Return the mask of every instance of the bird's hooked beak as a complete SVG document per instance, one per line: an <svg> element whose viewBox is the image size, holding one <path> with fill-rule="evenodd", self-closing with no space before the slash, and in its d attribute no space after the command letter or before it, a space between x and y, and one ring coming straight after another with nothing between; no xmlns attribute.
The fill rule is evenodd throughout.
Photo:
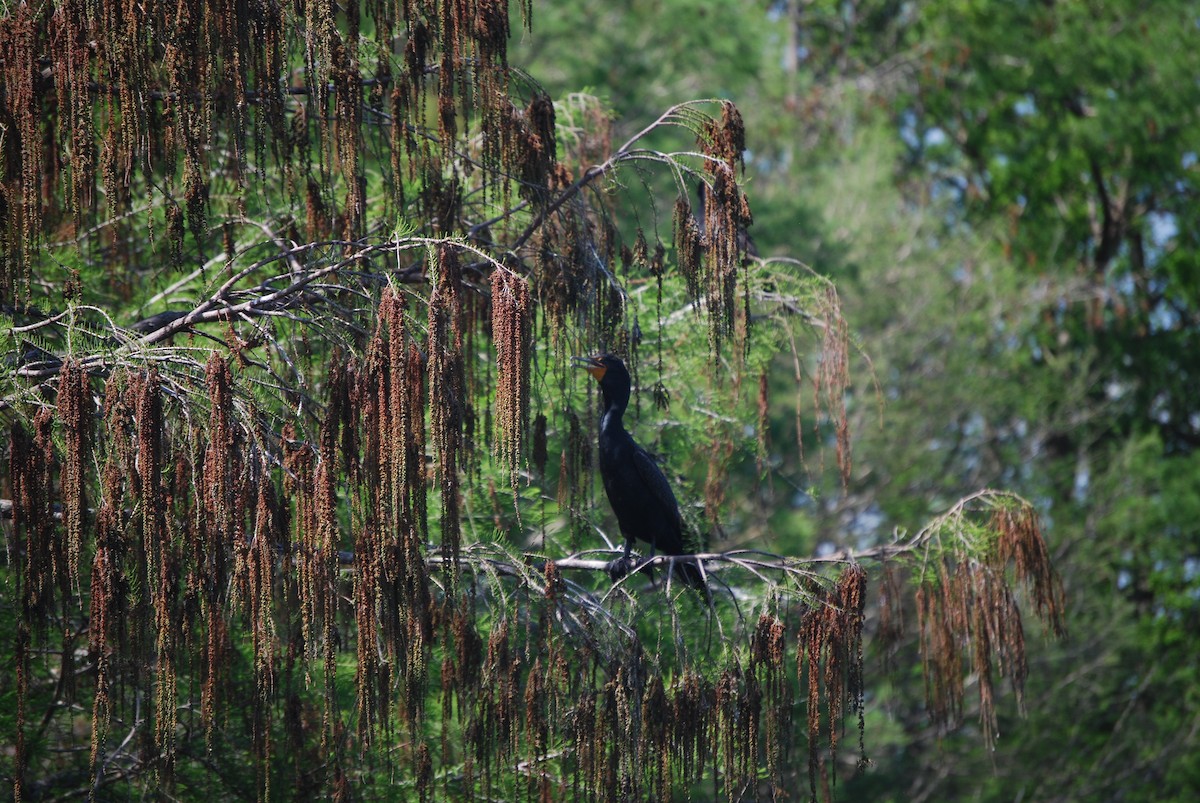
<svg viewBox="0 0 1200 803"><path fill-rule="evenodd" d="M608 368L598 358L573 356L571 359L577 363L576 367L580 367L586 370L598 381L602 379Z"/></svg>

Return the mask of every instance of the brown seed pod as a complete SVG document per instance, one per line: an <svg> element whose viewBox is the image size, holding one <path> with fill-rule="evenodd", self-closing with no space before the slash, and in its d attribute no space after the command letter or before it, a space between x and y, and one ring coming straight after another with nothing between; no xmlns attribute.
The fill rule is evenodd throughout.
<svg viewBox="0 0 1200 803"><path fill-rule="evenodd" d="M494 419L497 430L496 441L501 462L507 469L516 505L518 472L520 468L524 438L529 416L529 383L533 306L528 283L523 277L498 269L492 274L491 291L492 312L491 319L492 338L496 348L497 381Z"/></svg>
<svg viewBox="0 0 1200 803"><path fill-rule="evenodd" d="M77 359L66 359L59 374L58 393L58 411L65 443L65 453L60 477L63 509L63 517L66 534L66 570L69 574L70 586L78 591L80 579L80 558L88 509L86 468L89 462L94 405L87 373Z"/></svg>

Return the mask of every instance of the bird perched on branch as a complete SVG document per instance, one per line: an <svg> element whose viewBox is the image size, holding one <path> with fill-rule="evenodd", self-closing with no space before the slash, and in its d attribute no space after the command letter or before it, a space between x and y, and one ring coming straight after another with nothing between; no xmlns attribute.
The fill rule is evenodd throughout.
<svg viewBox="0 0 1200 803"><path fill-rule="evenodd" d="M622 360L610 353L593 357L574 357L599 383L603 399L603 408L599 432L599 467L605 490L625 540L624 556L610 567L610 572L616 575L628 572L631 546L635 538L650 543L652 557L656 550L666 555L691 555L685 544L683 521L678 504L667 479L650 455L635 442L624 426L623 417L629 402L631 390L630 374ZM675 577L698 589L707 589L703 570L695 560L674 562Z"/></svg>

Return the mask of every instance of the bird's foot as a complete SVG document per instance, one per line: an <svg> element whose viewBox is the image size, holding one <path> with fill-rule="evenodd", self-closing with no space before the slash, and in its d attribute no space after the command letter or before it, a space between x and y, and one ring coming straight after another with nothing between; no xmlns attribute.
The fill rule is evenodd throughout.
<svg viewBox="0 0 1200 803"><path fill-rule="evenodd" d="M638 568L642 561L640 558L629 556L624 556L615 559L609 562L606 567L606 571L612 582L617 582Z"/></svg>

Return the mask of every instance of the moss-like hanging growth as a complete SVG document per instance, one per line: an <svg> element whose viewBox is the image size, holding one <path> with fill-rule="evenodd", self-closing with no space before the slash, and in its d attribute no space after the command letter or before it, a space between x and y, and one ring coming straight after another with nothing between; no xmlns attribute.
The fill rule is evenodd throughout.
<svg viewBox="0 0 1200 803"><path fill-rule="evenodd" d="M525 436L529 421L529 406L531 335L534 311L527 281L521 277L498 269L492 275L491 294L492 315L491 336L496 348L497 386L494 417L498 430L499 451L502 463L508 468L510 483L515 496L517 492L517 474L520 467Z"/></svg>

